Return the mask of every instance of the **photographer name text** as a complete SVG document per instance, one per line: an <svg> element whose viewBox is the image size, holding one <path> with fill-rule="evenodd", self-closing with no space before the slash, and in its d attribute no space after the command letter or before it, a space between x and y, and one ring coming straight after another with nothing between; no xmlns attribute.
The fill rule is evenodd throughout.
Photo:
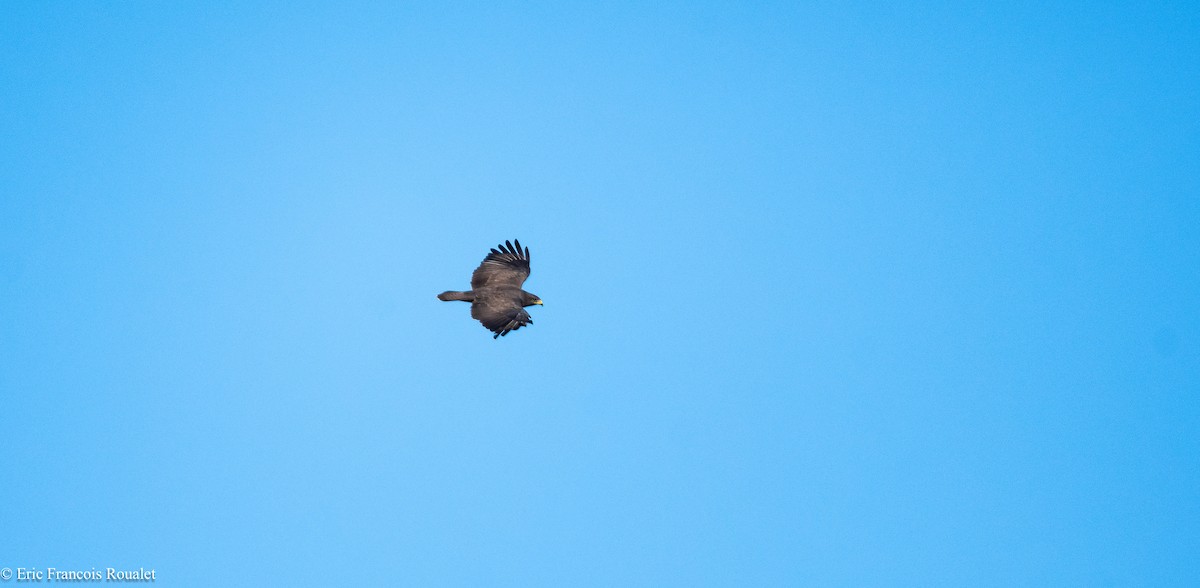
<svg viewBox="0 0 1200 588"><path fill-rule="evenodd" d="M130 569L120 569L109 567L100 569L94 568L85 570L77 569L62 569L53 567L41 568L35 568L18 567L0 569L0 580L7 581L38 583L42 582L156 582L156 570L152 568L148 570L144 568Z"/></svg>

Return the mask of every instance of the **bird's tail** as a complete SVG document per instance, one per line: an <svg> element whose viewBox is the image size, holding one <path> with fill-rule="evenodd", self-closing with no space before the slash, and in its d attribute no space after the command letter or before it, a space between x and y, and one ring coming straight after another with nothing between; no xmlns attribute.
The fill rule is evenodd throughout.
<svg viewBox="0 0 1200 588"><path fill-rule="evenodd" d="M464 292L460 291L446 291L437 296L439 300L446 301L460 301L473 302L475 297L473 291L468 291Z"/></svg>

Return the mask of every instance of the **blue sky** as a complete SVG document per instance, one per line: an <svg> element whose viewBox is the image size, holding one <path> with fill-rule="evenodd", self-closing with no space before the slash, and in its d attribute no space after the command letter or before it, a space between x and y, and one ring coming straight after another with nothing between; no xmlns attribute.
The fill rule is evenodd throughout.
<svg viewBox="0 0 1200 588"><path fill-rule="evenodd" d="M901 7L842 3L457 3L24 3L5 5L0 37L0 568L155 568L160 585L669 586L1194 585L1200 571L1200 11L1194 3L927 4ZM436 301L438 291L463 288L487 249L515 237L532 250L535 325L494 341L461 304Z"/></svg>

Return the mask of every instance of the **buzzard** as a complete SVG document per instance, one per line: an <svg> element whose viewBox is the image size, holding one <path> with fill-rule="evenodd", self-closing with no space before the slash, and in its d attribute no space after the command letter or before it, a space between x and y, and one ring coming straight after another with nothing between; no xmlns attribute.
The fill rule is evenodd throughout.
<svg viewBox="0 0 1200 588"><path fill-rule="evenodd" d="M437 295L441 301L465 301L471 303L471 316L481 322L483 326L494 333L493 340L534 322L523 307L544 304L539 297L523 290L521 286L530 273L529 248L522 249L519 241L514 239L492 249L472 275L470 291L447 291Z"/></svg>

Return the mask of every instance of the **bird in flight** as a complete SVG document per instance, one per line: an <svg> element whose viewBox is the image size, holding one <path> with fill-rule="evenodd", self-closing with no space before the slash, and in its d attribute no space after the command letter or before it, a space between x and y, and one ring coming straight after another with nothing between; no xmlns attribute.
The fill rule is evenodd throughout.
<svg viewBox="0 0 1200 588"><path fill-rule="evenodd" d="M525 307L544 304L539 297L523 290L522 285L530 273L529 248L522 249L519 241L514 239L492 249L472 275L470 291L447 291L437 295L441 301L465 301L471 303L471 316L481 322L483 326L494 333L494 340L533 322Z"/></svg>

